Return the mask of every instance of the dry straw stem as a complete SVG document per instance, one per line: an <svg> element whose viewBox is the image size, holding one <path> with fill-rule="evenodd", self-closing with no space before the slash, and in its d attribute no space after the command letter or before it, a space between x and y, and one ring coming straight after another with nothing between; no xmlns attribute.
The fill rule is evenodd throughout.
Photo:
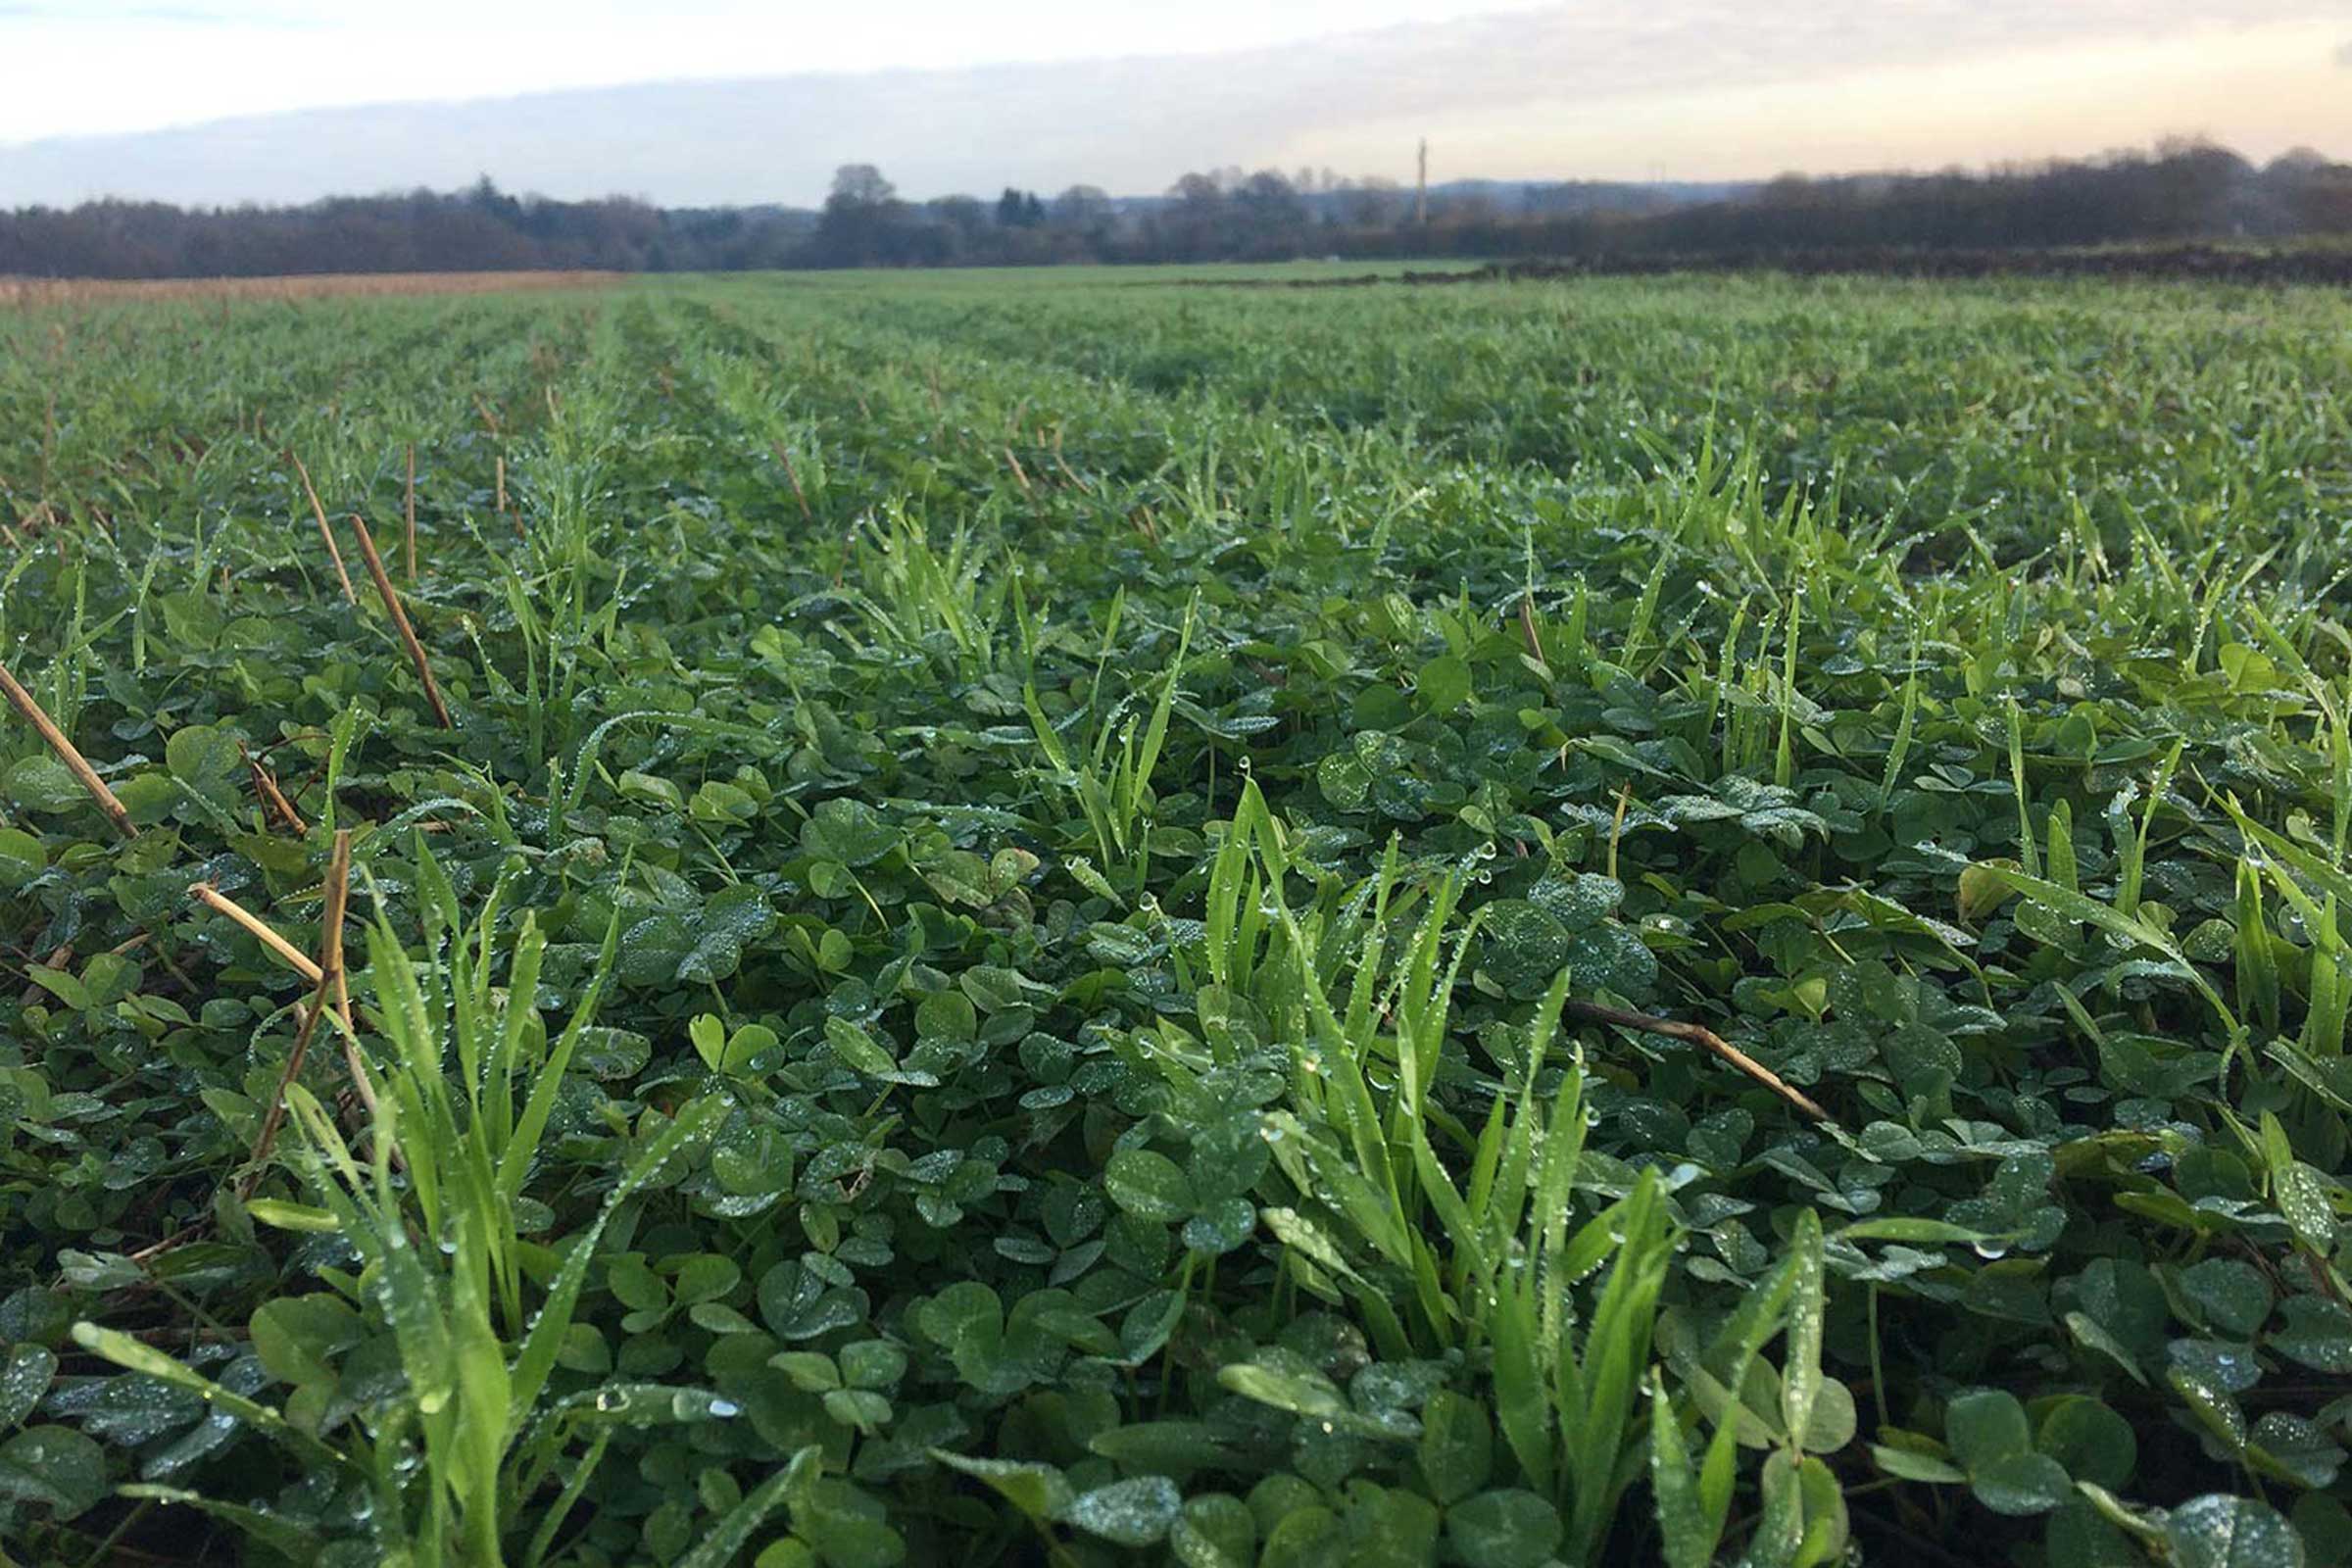
<svg viewBox="0 0 2352 1568"><path fill-rule="evenodd" d="M287 1090L299 1074L321 1017L326 1014L329 995L343 985L342 929L348 899L351 830L342 828L335 835L324 886L324 908L318 964L320 973L308 1007L303 1010L296 1038L248 1160L248 1169L238 1188L239 1199L249 1199L258 1185L284 1118ZM346 1058L354 1081L364 1097L368 1096L367 1081L346 1038ZM348 1029L348 1004L342 1013Z"/></svg>
<svg viewBox="0 0 2352 1568"><path fill-rule="evenodd" d="M1054 428L1052 446L1052 455L1055 465L1068 481L1082 492L1092 495L1093 486L1070 467L1063 456L1061 427L1057 424Z"/></svg>
<svg viewBox="0 0 2352 1568"><path fill-rule="evenodd" d="M320 965L271 927L207 882L197 882L190 887L190 895L200 903L247 930L277 959L317 987L325 973Z"/></svg>
<svg viewBox="0 0 2352 1568"><path fill-rule="evenodd" d="M73 944L67 943L55 948L40 963L39 967L52 970L60 970L71 960L74 951ZM41 997L43 988L35 982L26 986L22 999L22 1005L29 1005Z"/></svg>
<svg viewBox="0 0 2352 1568"><path fill-rule="evenodd" d="M137 837L137 830L123 805L28 692L4 666L0 666L0 690L4 690L8 702L37 732L125 838Z"/></svg>
<svg viewBox="0 0 2352 1568"><path fill-rule="evenodd" d="M384 567L364 518L354 513L351 521L367 566L421 681L429 705L441 728L455 728L431 670L426 654L416 635Z"/></svg>
<svg viewBox="0 0 2352 1568"><path fill-rule="evenodd" d="M290 454L310 505L313 509L318 529L334 566L348 603L358 604L356 593L318 497L298 455Z"/></svg>
<svg viewBox="0 0 2352 1568"><path fill-rule="evenodd" d="M323 981L315 988L309 1006L298 1009L300 1020L297 1035L249 1156L247 1171L236 1185L239 1200L251 1200L283 1121L287 1090L302 1068L319 1020L326 1012L327 985Z"/></svg>
<svg viewBox="0 0 2352 1568"><path fill-rule="evenodd" d="M771 449L782 466L805 521L812 521L812 514L789 453L782 440L771 441Z"/></svg>
<svg viewBox="0 0 2352 1568"><path fill-rule="evenodd" d="M290 801L283 793L270 769L247 751L240 742L239 752L247 766L254 791L276 825L299 836L307 836L309 827Z"/></svg>
<svg viewBox="0 0 2352 1568"><path fill-rule="evenodd" d="M406 448L405 525L405 564L408 580L413 586L416 575L416 459L414 443Z"/></svg>
<svg viewBox="0 0 2352 1568"><path fill-rule="evenodd" d="M1703 1026L1570 999L1563 1007L1568 1016L1592 1022L1612 1025L1681 1040L1700 1047L1769 1090L1809 1118L1827 1123L1833 1118L1814 1102L1764 1066Z"/></svg>
<svg viewBox="0 0 2352 1568"><path fill-rule="evenodd" d="M324 906L322 914L320 968L335 992L335 1010L343 1024L346 1055L351 1064L354 1083L372 1109L374 1103L364 1073L360 1068L352 1042L353 1014L348 993L348 973L344 958L344 920L348 905L351 829L338 829L332 849L324 888Z"/></svg>
<svg viewBox="0 0 2352 1568"><path fill-rule="evenodd" d="M190 897L249 931L277 959L317 988L325 974L325 969L268 924L206 882L191 885ZM337 1011L347 1032L352 1029L354 1016L348 997L347 976L340 971L341 939L339 919L331 927L338 971L332 977ZM365 1078L355 1074L357 1079L366 1098ZM345 1052L350 1054L348 1039Z"/></svg>

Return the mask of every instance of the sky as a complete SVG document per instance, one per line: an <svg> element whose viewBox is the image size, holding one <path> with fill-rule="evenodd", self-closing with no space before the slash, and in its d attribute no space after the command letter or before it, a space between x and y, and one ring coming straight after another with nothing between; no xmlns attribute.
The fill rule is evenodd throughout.
<svg viewBox="0 0 2352 1568"><path fill-rule="evenodd" d="M2352 0L866 0L862 5L623 0L0 0L0 207L110 194L216 204L464 182L486 171L508 187L568 197L626 192L668 203L816 202L834 165L874 161L910 196L1092 182L1121 193L1159 191L1189 168L1308 166L1410 179L1414 142L1430 138L1434 177L1735 178L2088 154L2171 134L2205 134L2260 158L2302 144L2352 159Z"/></svg>

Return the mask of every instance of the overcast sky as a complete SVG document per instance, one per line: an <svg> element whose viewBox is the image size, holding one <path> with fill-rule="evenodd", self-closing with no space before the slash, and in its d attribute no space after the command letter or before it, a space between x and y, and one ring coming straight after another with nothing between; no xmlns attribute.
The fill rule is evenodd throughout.
<svg viewBox="0 0 2352 1568"><path fill-rule="evenodd" d="M729 0L414 0L297 5L293 0L0 0L0 207L112 194L220 203L463 182L485 171L510 187L570 197L622 191L666 202L816 201L835 164L874 161L909 195L1091 181L1120 192L1158 191L1185 170L1232 164L1409 176L1415 138L1433 141L1433 177L1735 177L2086 153L2174 133L2206 133L2259 157L2301 143L2352 158L2352 0L879 0L820 7Z"/></svg>

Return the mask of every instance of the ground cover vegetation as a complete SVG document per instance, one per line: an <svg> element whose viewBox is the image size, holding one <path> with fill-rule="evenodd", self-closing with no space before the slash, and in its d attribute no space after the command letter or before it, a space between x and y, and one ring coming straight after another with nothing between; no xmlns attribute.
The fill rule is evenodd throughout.
<svg viewBox="0 0 2352 1568"><path fill-rule="evenodd" d="M1607 279L1497 289L1201 290L1069 273L694 281L526 296L154 301L0 315L0 659L18 682L0 763L0 1556L28 1563L1109 1565L1978 1562L2256 1568L2345 1560L2352 1322L2346 1284L2352 642L2341 617L2352 493L2352 320L2339 294L2082 283Z"/></svg>

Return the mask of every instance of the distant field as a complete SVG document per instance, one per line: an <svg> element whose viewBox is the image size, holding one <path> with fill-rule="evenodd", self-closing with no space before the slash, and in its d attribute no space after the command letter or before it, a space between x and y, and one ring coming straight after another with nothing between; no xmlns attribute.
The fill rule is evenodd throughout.
<svg viewBox="0 0 2352 1568"><path fill-rule="evenodd" d="M33 278L0 274L0 308L225 297L278 299L464 294L609 286L630 281L641 287L674 287L681 280L595 271L525 270L517 271L317 274L250 277L133 280ZM1475 264L1457 262L1342 263L1316 261L1268 264L1212 264L1120 268L1047 268L869 271L822 271L765 274L772 285L869 290L905 281L921 288L1004 290L1111 280L1145 285L1181 281L1314 281L1370 276L1396 277L1407 271L1474 271Z"/></svg>
<svg viewBox="0 0 2352 1568"><path fill-rule="evenodd" d="M2247 284L2321 284L2352 282L2352 248L2327 240L2292 244L2212 243L2040 250L1866 249L1645 255L1488 263L1456 258L1391 261L1317 259L1263 263L1213 263L1126 266L817 270L763 274L764 286L820 293L995 295L1105 286L1296 285L1313 287L1368 282L1544 281L1592 276L1724 273L1913 276L1957 281L2021 277L2175 280ZM685 279L588 271L497 271L308 275L153 280L46 279L0 275L0 308L212 297L300 299L347 296L461 294L629 284L660 289L679 286Z"/></svg>
<svg viewBox="0 0 2352 1568"><path fill-rule="evenodd" d="M1367 276L1399 277L1407 271L1474 273L1480 263L1450 259L1389 262L1313 260L1265 263L1206 263L1135 266L1087 266L797 271L760 274L762 285L788 290L930 295L1011 295L1036 290L1060 290L1202 282L1319 282ZM722 274L709 280L725 281Z"/></svg>
<svg viewBox="0 0 2352 1568"><path fill-rule="evenodd" d="M359 296L465 294L605 285L619 275L597 271L524 271L332 274L148 280L55 279L0 276L0 308L209 298L313 299Z"/></svg>
<svg viewBox="0 0 2352 1568"><path fill-rule="evenodd" d="M0 660L15 678L0 753L0 1560L44 1563L1308 1568L2001 1562L2266 1568L2341 1560L2352 1421L2352 303L2338 290L2131 282L1700 276L1295 290L1153 284L1361 275L1314 266L604 280L572 274L241 282L289 308L224 310L203 285L130 286L0 316Z"/></svg>

